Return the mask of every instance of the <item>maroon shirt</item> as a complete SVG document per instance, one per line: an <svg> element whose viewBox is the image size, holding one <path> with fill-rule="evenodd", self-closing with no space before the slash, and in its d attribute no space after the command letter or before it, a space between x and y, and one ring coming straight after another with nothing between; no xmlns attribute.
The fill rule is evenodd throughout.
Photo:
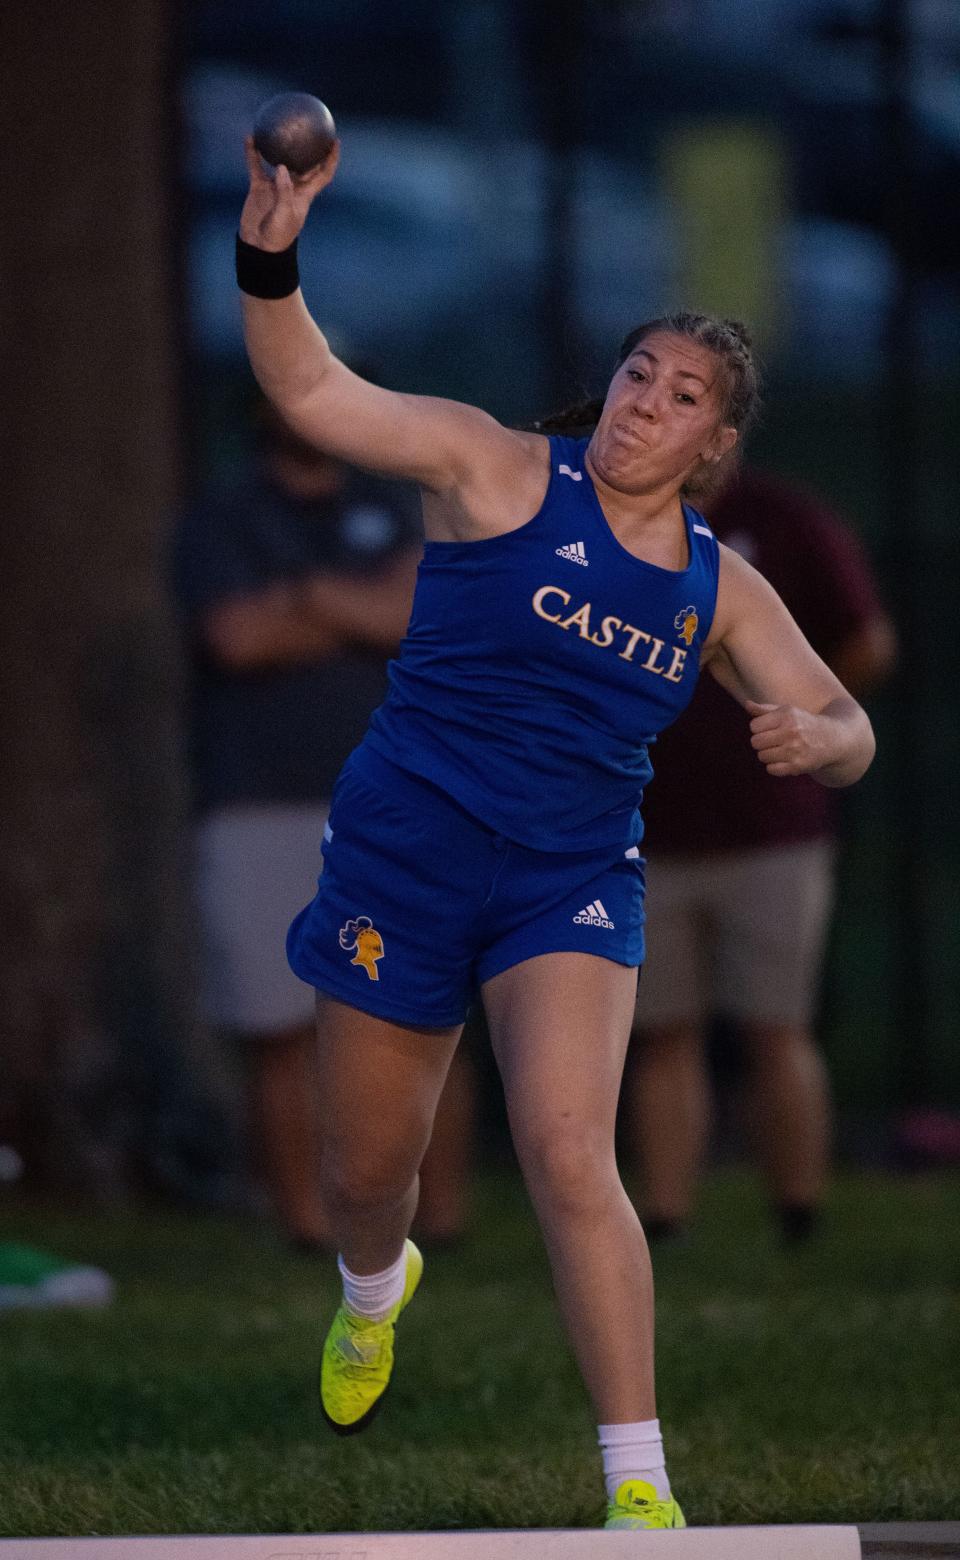
<svg viewBox="0 0 960 1560"><path fill-rule="evenodd" d="M750 745L749 716L706 670L687 712L659 738L651 753L655 776L644 795L645 850L650 856L747 849L827 838L834 833L833 793L808 776L769 777ZM708 522L720 540L747 559L776 589L810 643L828 664L848 635L882 612L871 571L858 540L830 510L807 493L756 470L744 468L708 508Z"/></svg>

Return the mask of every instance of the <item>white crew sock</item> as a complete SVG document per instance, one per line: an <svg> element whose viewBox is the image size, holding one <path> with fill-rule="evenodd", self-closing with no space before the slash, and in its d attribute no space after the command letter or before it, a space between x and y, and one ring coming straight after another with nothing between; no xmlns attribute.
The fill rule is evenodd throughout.
<svg viewBox="0 0 960 1560"><path fill-rule="evenodd" d="M383 1321L402 1298L406 1275L407 1253L405 1244L396 1262L381 1272L368 1275L356 1275L347 1268L342 1257L338 1255L338 1268L342 1278L344 1301L351 1312L371 1321Z"/></svg>
<svg viewBox="0 0 960 1560"><path fill-rule="evenodd" d="M660 1499L669 1499L670 1486L666 1471L659 1419L649 1421L598 1426L598 1438L602 1453L604 1474L608 1499L613 1500L620 1485L629 1478L641 1479L654 1486Z"/></svg>

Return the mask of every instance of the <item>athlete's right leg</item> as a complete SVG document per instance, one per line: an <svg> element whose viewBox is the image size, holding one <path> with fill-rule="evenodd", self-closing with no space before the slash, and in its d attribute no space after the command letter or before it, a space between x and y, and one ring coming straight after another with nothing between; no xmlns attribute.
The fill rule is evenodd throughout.
<svg viewBox="0 0 960 1560"><path fill-rule="evenodd" d="M321 1406L328 1423L339 1434L349 1435L363 1428L378 1410L393 1373L395 1321L416 1290L422 1268L422 1257L407 1236L417 1205L419 1168L430 1139L435 1110L462 1027L420 1029L381 1019L318 993L318 1038L323 1118L322 1188L340 1255L343 1297L326 1337L321 1366Z"/></svg>
<svg viewBox="0 0 960 1560"><path fill-rule="evenodd" d="M430 1139L435 1110L463 1026L440 1029L419 1029L373 1016L322 994L317 995L317 1024L323 1143L321 1171L322 1195L334 1238L347 1269L358 1275L382 1272L399 1258L416 1208L419 1168Z"/></svg>

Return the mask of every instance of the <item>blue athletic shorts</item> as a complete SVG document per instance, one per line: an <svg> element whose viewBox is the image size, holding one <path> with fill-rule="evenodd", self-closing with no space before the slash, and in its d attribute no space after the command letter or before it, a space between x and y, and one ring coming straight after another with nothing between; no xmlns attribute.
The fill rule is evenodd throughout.
<svg viewBox="0 0 960 1560"><path fill-rule="evenodd" d="M460 1025L481 984L523 960L552 951L587 952L633 968L643 962L644 864L637 848L560 854L539 852L509 841L471 816L443 790L402 770L365 747L350 757L335 786L323 846L323 868L315 898L293 921L287 937L288 962L301 979L351 1006L395 1022L428 1027Z"/></svg>

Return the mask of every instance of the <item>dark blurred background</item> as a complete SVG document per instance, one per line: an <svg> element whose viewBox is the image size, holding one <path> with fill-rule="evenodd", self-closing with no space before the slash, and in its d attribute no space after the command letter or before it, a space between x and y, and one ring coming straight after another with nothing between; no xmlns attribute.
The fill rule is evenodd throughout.
<svg viewBox="0 0 960 1560"><path fill-rule="evenodd" d="M15 1149L29 1185L113 1201L157 1192L226 1197L230 1134L220 1125L217 1071L195 1020L196 961L183 738L182 657L167 591L165 561L173 518L189 494L242 460L251 390L232 274L232 242L245 185L241 140L261 99L286 88L313 91L331 105L344 143L341 170L301 242L305 296L336 349L372 360L388 386L465 398L517 423L604 386L618 341L639 320L683 304L751 321L767 371L766 412L751 449L756 461L809 483L850 517L874 558L902 643L897 675L870 706L881 746L875 767L845 802L846 855L821 1022L847 1155L864 1161L897 1154L897 1124L912 1106L960 1112L958 996L960 649L954 618L960 579L956 454L960 415L960 259L955 212L960 170L960 12L953 0L412 0L195 0L102 0L101 4L5 9L0 36L6 67L0 291L6 481L2 552L0 943L0 1144Z"/></svg>

